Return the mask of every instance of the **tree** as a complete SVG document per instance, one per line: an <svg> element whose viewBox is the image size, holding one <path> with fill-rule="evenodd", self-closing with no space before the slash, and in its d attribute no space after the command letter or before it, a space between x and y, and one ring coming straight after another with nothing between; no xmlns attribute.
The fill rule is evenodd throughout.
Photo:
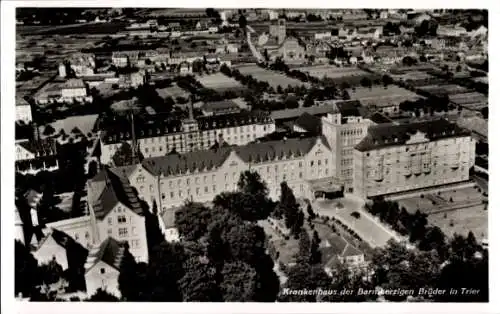
<svg viewBox="0 0 500 314"><path fill-rule="evenodd" d="M319 237L318 233L315 229L313 236L310 249L310 258L309 263L312 265L321 263L322 255L321 256L320 245L321 241Z"/></svg>
<svg viewBox="0 0 500 314"><path fill-rule="evenodd" d="M309 236L306 230L302 229L299 235L299 250L296 257L297 263L308 263L310 258L311 252L311 241Z"/></svg>
<svg viewBox="0 0 500 314"><path fill-rule="evenodd" d="M246 33L247 20L245 16L242 14L241 14L238 21L239 25L240 28L244 30L244 33Z"/></svg>
<svg viewBox="0 0 500 314"><path fill-rule="evenodd" d="M287 272L288 278L285 289L281 291L285 291L287 288L291 290L316 289L326 289L331 284L331 280L320 265L310 265L306 263L299 263L292 267ZM314 302L318 301L318 295L314 294L297 295L287 294L280 295L280 301L291 302Z"/></svg>
<svg viewBox="0 0 500 314"><path fill-rule="evenodd" d="M364 77L360 80L362 81L360 82L363 87L371 87L372 83L371 80L366 77Z"/></svg>
<svg viewBox="0 0 500 314"><path fill-rule="evenodd" d="M198 301L211 302L218 302L223 301L215 278L215 269L205 257L192 257L184 263L185 274L179 281L179 286L183 297L183 301L188 302Z"/></svg>
<svg viewBox="0 0 500 314"><path fill-rule="evenodd" d="M126 142L123 142L120 147L115 153L112 157L113 162L115 166L119 167L122 166L131 165L133 161L133 154L131 145Z"/></svg>
<svg viewBox="0 0 500 314"><path fill-rule="evenodd" d="M116 302L120 300L115 296L106 291L99 288L90 298L85 301L96 302Z"/></svg>
<svg viewBox="0 0 500 314"><path fill-rule="evenodd" d="M160 227L158 218L159 220L157 205L154 200L153 205L152 214L148 209L144 210L145 221L146 231L147 242L149 251L151 251L156 246L161 244L165 239Z"/></svg>
<svg viewBox="0 0 500 314"><path fill-rule="evenodd" d="M248 302L253 301L255 296L258 282L257 281L257 272L249 265L240 261L225 263L221 272L222 280L220 284L220 290L222 295L222 299L226 302Z"/></svg>
<svg viewBox="0 0 500 314"><path fill-rule="evenodd" d="M213 201L214 206L218 206L229 210L239 215L242 219L250 221L255 221L268 218L270 211L270 202L266 198L260 197L258 195L240 192L223 192L215 197Z"/></svg>
<svg viewBox="0 0 500 314"><path fill-rule="evenodd" d="M385 73L382 77L382 81L384 86L386 86L392 83L392 78L386 74Z"/></svg>
<svg viewBox="0 0 500 314"><path fill-rule="evenodd" d="M312 208L312 205L309 203L308 202L307 208L307 212L309 216L312 219L316 218L316 214L314 212Z"/></svg>
<svg viewBox="0 0 500 314"><path fill-rule="evenodd" d="M276 89L276 92L279 94L283 94L283 89L281 85L278 85Z"/></svg>
<svg viewBox="0 0 500 314"><path fill-rule="evenodd" d="M38 272L40 273L41 279L43 284L49 285L58 282L61 278L63 274L63 270L61 265L58 264L54 256L53 258L48 264L44 264L38 267Z"/></svg>
<svg viewBox="0 0 500 314"><path fill-rule="evenodd" d="M207 232L207 228L211 218L211 210L205 206L199 203L188 202L178 210L175 214L175 224L180 234L184 239L189 240L196 240L203 236Z"/></svg>
<svg viewBox="0 0 500 314"><path fill-rule="evenodd" d="M37 282L37 261L25 246L21 242L16 240L15 243L15 271L14 275L15 283L15 295L22 293L24 297L30 296L32 290Z"/></svg>
<svg viewBox="0 0 500 314"><path fill-rule="evenodd" d="M288 186L286 182L281 182L281 195L280 199L279 206L284 214L285 218L285 224L290 230L293 235L298 236L302 226L303 225L304 215L297 202L294 195L292 190Z"/></svg>
<svg viewBox="0 0 500 314"><path fill-rule="evenodd" d="M123 257L120 264L120 271L118 279L119 290L120 290L122 297L125 301L140 301L139 297L139 293L146 288L138 285L138 273L137 264L133 256L130 254L128 246L126 246Z"/></svg>
<svg viewBox="0 0 500 314"><path fill-rule="evenodd" d="M48 136L54 135L56 131L52 126L53 125L47 124L49 125L45 126L43 133L43 135Z"/></svg>

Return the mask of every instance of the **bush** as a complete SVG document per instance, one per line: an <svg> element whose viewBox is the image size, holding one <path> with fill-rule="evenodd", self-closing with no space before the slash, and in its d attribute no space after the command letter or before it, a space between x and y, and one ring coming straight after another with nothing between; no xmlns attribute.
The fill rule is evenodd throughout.
<svg viewBox="0 0 500 314"><path fill-rule="evenodd" d="M424 195L422 194L421 193L420 198L424 198Z"/></svg>

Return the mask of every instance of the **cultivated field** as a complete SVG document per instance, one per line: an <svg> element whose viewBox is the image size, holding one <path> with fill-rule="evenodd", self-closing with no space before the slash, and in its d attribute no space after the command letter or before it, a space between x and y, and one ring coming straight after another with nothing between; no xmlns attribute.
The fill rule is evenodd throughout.
<svg viewBox="0 0 500 314"><path fill-rule="evenodd" d="M472 230L477 237L487 237L487 211L483 209L487 206L482 202L487 199L480 191L472 187L458 189L428 194L423 194L425 197L417 196L399 200L398 202L401 206L405 207L408 212L412 213L418 210L429 215L428 219L431 224L441 227L444 233L449 236L453 236L453 233L459 233L465 235Z"/></svg>
<svg viewBox="0 0 500 314"><path fill-rule="evenodd" d="M484 209L484 205L480 205L476 206L468 207L443 213L433 214L429 215L428 219L429 223L440 227L445 234L451 237L455 233L464 235L465 237L471 230L479 241L484 238L488 238L488 211Z"/></svg>
<svg viewBox="0 0 500 314"><path fill-rule="evenodd" d="M293 86L292 87L304 85L305 87L309 87L309 84L296 79L291 78L284 75L270 70L264 69L256 65L246 65L237 67L241 74L246 75L250 75L259 81L263 81L268 82L274 89L278 86L285 88L289 85Z"/></svg>
<svg viewBox="0 0 500 314"><path fill-rule="evenodd" d="M206 88L212 89L217 91L226 90L231 90L244 88L244 86L234 79L227 76L221 73L216 73L208 75L201 76L197 76L196 79Z"/></svg>
<svg viewBox="0 0 500 314"><path fill-rule="evenodd" d="M356 87L354 90L350 89L348 91L352 99L369 99L373 98L377 99L384 98L395 98L416 99L420 97L415 93L395 85L388 85L385 89L384 86L375 86L371 88L360 87Z"/></svg>
<svg viewBox="0 0 500 314"><path fill-rule="evenodd" d="M339 67L332 65L317 65L315 66L302 67L297 70L304 72L311 74L310 75L321 79L325 76L329 78L333 78L333 79L346 77L359 76L363 76L369 74L366 72L356 67Z"/></svg>

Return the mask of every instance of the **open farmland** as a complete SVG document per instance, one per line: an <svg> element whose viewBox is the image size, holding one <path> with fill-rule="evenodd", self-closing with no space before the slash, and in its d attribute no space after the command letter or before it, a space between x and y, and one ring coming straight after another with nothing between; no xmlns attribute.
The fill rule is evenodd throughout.
<svg viewBox="0 0 500 314"><path fill-rule="evenodd" d="M353 76L360 76L368 74L367 72L356 67L339 67L332 65L319 65L315 66L302 67L297 70L299 70L310 74L310 75L321 79L325 76L333 79L337 78Z"/></svg>
<svg viewBox="0 0 500 314"><path fill-rule="evenodd" d="M221 73L216 73L208 75L201 76L197 76L196 79L206 88L212 89L219 92L222 91L229 90L241 89L246 88L234 79L227 76Z"/></svg>
<svg viewBox="0 0 500 314"><path fill-rule="evenodd" d="M293 87L304 85L306 87L310 86L308 83L295 79L286 76L286 75L271 71L260 67L256 65L245 65L236 68L244 75L249 75L253 76L256 80L267 82L275 89L278 85L285 89L289 84Z"/></svg>
<svg viewBox="0 0 500 314"><path fill-rule="evenodd" d="M447 236L453 236L454 233L459 233L465 236L470 230L478 237L487 237L487 211L484 210L486 205L482 201L488 199L473 187L466 187L445 191L423 194L423 197L416 195L403 199L397 200L401 207L405 207L411 214L418 210L427 214L429 223L440 227Z"/></svg>

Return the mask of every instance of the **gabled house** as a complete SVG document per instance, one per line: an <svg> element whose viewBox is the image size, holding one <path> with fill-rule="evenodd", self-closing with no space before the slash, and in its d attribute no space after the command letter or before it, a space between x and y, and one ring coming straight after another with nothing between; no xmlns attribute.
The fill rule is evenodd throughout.
<svg viewBox="0 0 500 314"><path fill-rule="evenodd" d="M99 288L119 298L121 294L118 283L118 279L120 272L120 265L124 255L125 249L125 242L120 242L110 237L109 237L90 251L85 266L85 280L87 292L89 296L93 295Z"/></svg>
<svg viewBox="0 0 500 314"><path fill-rule="evenodd" d="M110 170L105 168L93 178L87 182L88 196L88 203L91 219L91 223L94 243L100 243L108 237L114 237L121 241L127 241L130 248L130 252L138 262L148 262L148 249L143 208L137 196L137 193L130 184L128 180L117 175Z"/></svg>
<svg viewBox="0 0 500 314"><path fill-rule="evenodd" d="M63 270L66 270L70 267L77 267L84 262L87 256L87 250L74 240L74 239L64 232L60 231L56 229L52 229L50 233L41 240L36 248L33 252L33 256L37 259L39 265L46 264L55 259L58 264L61 265Z"/></svg>
<svg viewBox="0 0 500 314"><path fill-rule="evenodd" d="M333 233L320 243L320 249L322 253L322 260L325 272L330 276L332 276L337 264L343 264L352 272L363 268L365 265L364 253L348 242L342 237L334 233Z"/></svg>

